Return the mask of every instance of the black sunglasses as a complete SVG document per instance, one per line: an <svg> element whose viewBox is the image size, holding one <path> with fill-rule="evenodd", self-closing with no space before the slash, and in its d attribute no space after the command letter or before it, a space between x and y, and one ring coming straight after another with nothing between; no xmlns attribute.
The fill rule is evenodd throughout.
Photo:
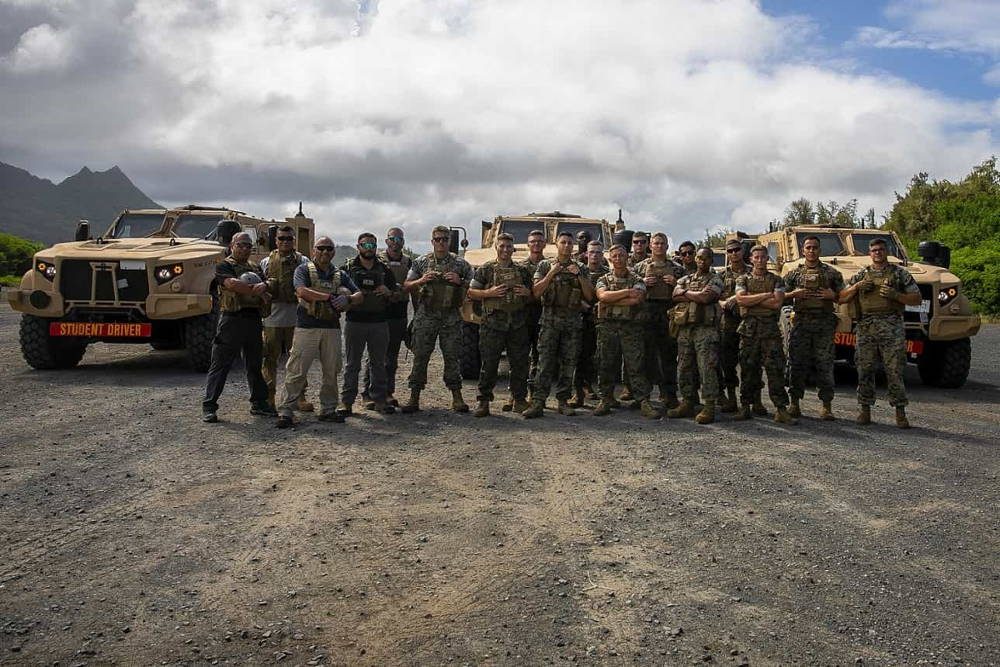
<svg viewBox="0 0 1000 667"><path fill-rule="evenodd" d="M404 242L404 237L400 236L391 236L386 239L388 241L392 241L401 244Z"/></svg>
<svg viewBox="0 0 1000 667"><path fill-rule="evenodd" d="M432 240L434 242L447 242L450 240L449 237L433 237Z"/></svg>
<svg viewBox="0 0 1000 667"><path fill-rule="evenodd" d="M334 247L332 246L316 246L316 250L322 252L332 252L334 251Z"/></svg>
<svg viewBox="0 0 1000 667"><path fill-rule="evenodd" d="M278 236L276 241L283 242L290 242L294 241L294 237L292 236Z"/></svg>
<svg viewBox="0 0 1000 667"><path fill-rule="evenodd" d="M731 248L726 250L727 253L732 254L739 252L742 252L742 248Z"/></svg>
<svg viewBox="0 0 1000 667"><path fill-rule="evenodd" d="M679 253L682 256L691 256L695 254L694 251L683 251Z"/></svg>

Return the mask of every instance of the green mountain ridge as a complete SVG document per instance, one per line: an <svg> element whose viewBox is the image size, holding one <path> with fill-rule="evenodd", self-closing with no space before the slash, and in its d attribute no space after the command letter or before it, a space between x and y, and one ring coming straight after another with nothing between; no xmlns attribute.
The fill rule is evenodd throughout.
<svg viewBox="0 0 1000 667"><path fill-rule="evenodd" d="M101 234L124 208L163 208L135 186L117 165L103 171L93 171L85 166L73 175L56 184L47 179L40 178L21 168L0 161L0 231L47 244L72 240L77 222L82 219L90 220L93 233Z"/></svg>

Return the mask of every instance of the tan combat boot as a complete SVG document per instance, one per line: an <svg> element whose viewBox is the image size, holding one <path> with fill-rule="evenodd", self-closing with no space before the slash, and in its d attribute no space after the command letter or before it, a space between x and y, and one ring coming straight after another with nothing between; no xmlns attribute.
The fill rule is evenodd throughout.
<svg viewBox="0 0 1000 667"><path fill-rule="evenodd" d="M658 409L647 399L641 401L640 406L641 413L644 418L651 419L660 419L662 416L662 412Z"/></svg>
<svg viewBox="0 0 1000 667"><path fill-rule="evenodd" d="M522 415L525 419L538 418L543 416L544 410L544 403L542 402L533 400L530 406L523 411Z"/></svg>
<svg viewBox="0 0 1000 667"><path fill-rule="evenodd" d="M801 413L800 400L796 398L791 398L789 407L787 411L790 416L794 418L798 418L801 417Z"/></svg>
<svg viewBox="0 0 1000 667"><path fill-rule="evenodd" d="M669 409L676 408L679 404L676 394L668 392L661 392L661 397L663 401L665 408Z"/></svg>
<svg viewBox="0 0 1000 667"><path fill-rule="evenodd" d="M575 393L575 394L568 402L569 407L578 408L583 407L585 403L584 393L582 388L578 388Z"/></svg>
<svg viewBox="0 0 1000 667"><path fill-rule="evenodd" d="M667 411L667 418L685 418L694 416L694 404L686 399L682 399L676 408L674 408Z"/></svg>
<svg viewBox="0 0 1000 667"><path fill-rule="evenodd" d="M755 416L767 417L769 414L767 410L762 401L760 392L757 392L753 399L752 406L752 411Z"/></svg>
<svg viewBox="0 0 1000 667"><path fill-rule="evenodd" d="M403 413L413 413L421 410L419 405L421 390L417 389L411 390L409 399L400 408Z"/></svg>
<svg viewBox="0 0 1000 667"><path fill-rule="evenodd" d="M602 398L598 404L594 409L592 413L595 416L605 416L610 414L612 410L610 402L606 399Z"/></svg>
<svg viewBox="0 0 1000 667"><path fill-rule="evenodd" d="M477 408L474 413L474 417L484 417L489 416L490 412L489 401L483 400L479 400Z"/></svg>
<svg viewBox="0 0 1000 667"><path fill-rule="evenodd" d="M753 416L751 406L749 403L743 403L740 407L736 412L734 419L738 421L751 420L753 419Z"/></svg>
<svg viewBox="0 0 1000 667"><path fill-rule="evenodd" d="M871 410L870 406L866 405L859 405L859 412L856 420L857 424L862 425L871 425Z"/></svg>
<svg viewBox="0 0 1000 667"><path fill-rule="evenodd" d="M530 407L530 403L524 398L517 398L513 400L512 408L513 412L522 413Z"/></svg>
<svg viewBox="0 0 1000 667"><path fill-rule="evenodd" d="M569 405L567 401L560 399L558 402L558 407L557 409L560 414L567 416L574 416L577 414L575 409Z"/></svg>
<svg viewBox="0 0 1000 667"><path fill-rule="evenodd" d="M452 397L452 402L451 409L457 413L465 413L469 411L469 408L462 397L461 388L451 389Z"/></svg>
<svg viewBox="0 0 1000 667"><path fill-rule="evenodd" d="M790 415L788 410L783 406L777 406L774 421L778 423L787 424L795 424L796 420Z"/></svg>
<svg viewBox="0 0 1000 667"><path fill-rule="evenodd" d="M896 427L903 429L907 429L911 428L910 424L905 413L905 407L901 406L896 407L895 415Z"/></svg>
<svg viewBox="0 0 1000 667"><path fill-rule="evenodd" d="M715 422L716 402L714 399L706 399L703 404L703 408L702 409L695 418L696 423L701 424L709 424Z"/></svg>
<svg viewBox="0 0 1000 667"><path fill-rule="evenodd" d="M726 387L726 396L719 404L719 410L724 413L736 412L737 406L737 401L735 389L734 387Z"/></svg>
<svg viewBox="0 0 1000 667"><path fill-rule="evenodd" d="M820 413L820 419L824 421L834 421L835 418L832 412L832 401L824 401L823 406Z"/></svg>
<svg viewBox="0 0 1000 667"><path fill-rule="evenodd" d="M619 401L624 402L629 402L634 400L631 390L626 386L622 391L618 398Z"/></svg>
<svg viewBox="0 0 1000 667"><path fill-rule="evenodd" d="M512 412L514 405L514 400L512 396L503 404L501 408L502 412Z"/></svg>
<svg viewBox="0 0 1000 667"><path fill-rule="evenodd" d="M314 412L314 405L305 398L304 394L298 398L296 409L301 412Z"/></svg>

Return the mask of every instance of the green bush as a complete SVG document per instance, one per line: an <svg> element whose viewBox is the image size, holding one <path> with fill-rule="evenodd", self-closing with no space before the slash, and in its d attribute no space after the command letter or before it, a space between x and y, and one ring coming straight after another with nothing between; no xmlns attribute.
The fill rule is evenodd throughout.
<svg viewBox="0 0 1000 667"><path fill-rule="evenodd" d="M43 248L43 245L23 238L0 232L0 276L16 276L18 283L22 274L31 268L34 254Z"/></svg>

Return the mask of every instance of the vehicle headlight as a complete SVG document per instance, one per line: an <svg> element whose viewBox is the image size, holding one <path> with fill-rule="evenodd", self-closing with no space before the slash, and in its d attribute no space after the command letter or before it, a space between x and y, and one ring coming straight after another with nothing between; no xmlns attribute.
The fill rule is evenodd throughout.
<svg viewBox="0 0 1000 667"><path fill-rule="evenodd" d="M952 301L958 296L959 292L958 286L952 286L948 287L941 287L938 293L938 301L940 306L946 305Z"/></svg>
<svg viewBox="0 0 1000 667"><path fill-rule="evenodd" d="M175 278L183 273L183 265L179 264L172 265L162 266L156 268L154 272L155 279L157 280L158 284L163 284Z"/></svg>
<svg viewBox="0 0 1000 667"><path fill-rule="evenodd" d="M36 261L36 270L40 272L45 278L51 281L56 276L57 270L55 264L43 261Z"/></svg>

